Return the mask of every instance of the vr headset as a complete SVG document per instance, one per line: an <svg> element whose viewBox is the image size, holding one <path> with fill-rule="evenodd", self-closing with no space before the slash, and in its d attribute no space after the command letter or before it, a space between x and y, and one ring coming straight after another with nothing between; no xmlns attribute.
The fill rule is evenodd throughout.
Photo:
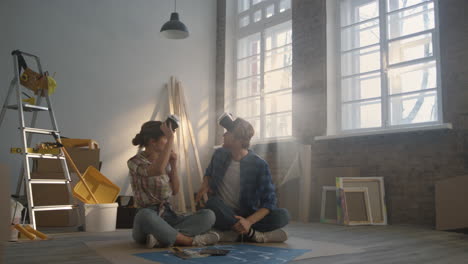
<svg viewBox="0 0 468 264"><path fill-rule="evenodd" d="M234 128L234 118L232 114L230 113L226 113L222 114L218 121L221 126L224 127L227 131L232 132L232 131Z"/></svg>
<svg viewBox="0 0 468 264"><path fill-rule="evenodd" d="M169 126L170 123L173 131L174 131L179 127L180 123L179 119L177 115L169 115L166 120L165 123Z"/></svg>

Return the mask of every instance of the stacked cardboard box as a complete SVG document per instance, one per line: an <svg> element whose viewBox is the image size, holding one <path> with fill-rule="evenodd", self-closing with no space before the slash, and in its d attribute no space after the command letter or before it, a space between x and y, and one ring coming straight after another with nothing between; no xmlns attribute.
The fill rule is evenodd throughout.
<svg viewBox="0 0 468 264"><path fill-rule="evenodd" d="M10 217L11 219L10 212L10 201L9 197L10 191L10 186L9 182L10 176L9 171L6 165L0 164L0 206L1 210L0 211L0 262L2 262L3 251L4 243L9 240L10 234Z"/></svg>
<svg viewBox="0 0 468 264"><path fill-rule="evenodd" d="M468 210L466 210L468 202L468 193L466 189L468 185L468 176L460 176L438 181L435 186L435 195L436 217L436 230L464 230L468 229Z"/></svg>
<svg viewBox="0 0 468 264"><path fill-rule="evenodd" d="M71 204L74 202L70 198L67 190L66 185L43 184L38 184L33 186L34 205L58 205ZM36 222L39 227L62 227L79 225L77 214L76 210L70 211L63 211L45 211L36 213ZM32 178L39 179L64 179L65 177L60 161L49 159L36 159L34 162ZM75 148L66 148L81 173L83 174L88 166L93 166L99 169L99 149ZM77 175L72 175L72 188L77 182ZM72 173L74 172L70 164L68 164L69 170Z"/></svg>

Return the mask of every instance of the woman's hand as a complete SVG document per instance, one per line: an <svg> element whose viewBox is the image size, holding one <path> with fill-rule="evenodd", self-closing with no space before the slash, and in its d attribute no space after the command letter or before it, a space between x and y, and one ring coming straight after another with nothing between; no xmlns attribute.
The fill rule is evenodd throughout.
<svg viewBox="0 0 468 264"><path fill-rule="evenodd" d="M172 126L170 122L169 125L165 122L161 124L160 128L164 134L164 136L165 136L169 139L174 137L174 131L172 130Z"/></svg>
<svg viewBox="0 0 468 264"><path fill-rule="evenodd" d="M169 158L169 163L172 164L176 164L177 162L178 154L173 151L172 150Z"/></svg>

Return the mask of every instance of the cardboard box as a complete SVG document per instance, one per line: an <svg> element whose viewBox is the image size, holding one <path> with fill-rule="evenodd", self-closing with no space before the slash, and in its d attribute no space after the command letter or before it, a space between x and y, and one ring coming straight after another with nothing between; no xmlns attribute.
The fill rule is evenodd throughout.
<svg viewBox="0 0 468 264"><path fill-rule="evenodd" d="M33 184L32 186L33 198L34 204L38 206L45 205L60 205L73 204L73 200L68 192L66 184ZM36 224L40 227L62 227L77 226L77 216L75 210L61 210L59 211L50 211L36 212ZM41 173L33 172L30 178L37 179L65 179L65 175L62 173Z"/></svg>
<svg viewBox="0 0 468 264"><path fill-rule="evenodd" d="M0 257L2 257L2 249L3 243L9 240L10 236L10 200L9 196L10 192L10 176L8 167L4 164L0 164ZM1 263L1 258L0 261Z"/></svg>
<svg viewBox="0 0 468 264"><path fill-rule="evenodd" d="M436 218L436 230L452 230L468 228L468 212L467 208L468 200L468 193L467 189L468 183L468 176L459 176L461 177L450 178L450 179L438 181L435 186Z"/></svg>
<svg viewBox="0 0 468 264"><path fill-rule="evenodd" d="M100 149L73 148L72 148L66 148L66 149L70 155L80 172L84 173L88 166L93 166L99 170ZM41 173L58 172L63 172L60 160L46 159L35 159L34 164L33 171ZM67 161L68 166L70 172L74 172L71 164Z"/></svg>

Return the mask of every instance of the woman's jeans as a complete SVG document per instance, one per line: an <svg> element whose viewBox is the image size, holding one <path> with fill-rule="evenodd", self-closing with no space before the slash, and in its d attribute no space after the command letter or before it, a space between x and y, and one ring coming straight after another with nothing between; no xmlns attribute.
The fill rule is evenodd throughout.
<svg viewBox="0 0 468 264"><path fill-rule="evenodd" d="M151 234L160 242L161 246L165 247L174 245L178 233L191 237L204 233L211 229L215 222L215 215L211 210L205 209L200 210L193 214L188 216L178 215L171 209L167 207L162 216L158 216L158 211L151 207L140 209L135 216L133 230L133 239L138 243L144 244L148 234Z"/></svg>

